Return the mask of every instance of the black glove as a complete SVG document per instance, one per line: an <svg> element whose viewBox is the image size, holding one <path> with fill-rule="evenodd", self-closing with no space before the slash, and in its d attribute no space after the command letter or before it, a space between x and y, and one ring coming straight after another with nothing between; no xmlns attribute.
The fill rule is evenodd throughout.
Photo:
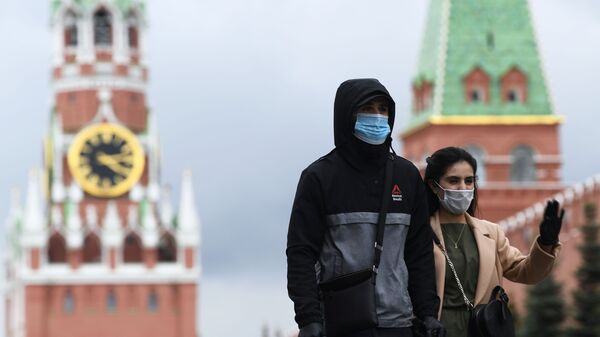
<svg viewBox="0 0 600 337"><path fill-rule="evenodd" d="M317 322L315 322L307 325L301 328L299 332L298 337L322 337L322 324Z"/></svg>
<svg viewBox="0 0 600 337"><path fill-rule="evenodd" d="M558 238L561 227L564 214L564 209L560 209L560 214L559 211L560 206L558 201L554 200L548 201L544 213L544 217L540 224L540 236L537 242L542 245L551 246L555 245L559 242Z"/></svg>
<svg viewBox="0 0 600 337"><path fill-rule="evenodd" d="M443 326L440 321L439 321L435 318L431 316L428 316L423 319L423 324L425 328L426 336L427 337L445 337L446 335L446 330Z"/></svg>

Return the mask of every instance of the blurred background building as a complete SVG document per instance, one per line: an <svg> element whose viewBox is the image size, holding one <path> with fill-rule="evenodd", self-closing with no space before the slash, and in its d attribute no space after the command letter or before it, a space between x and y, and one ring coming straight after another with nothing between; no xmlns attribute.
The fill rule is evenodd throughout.
<svg viewBox="0 0 600 337"><path fill-rule="evenodd" d="M426 165L425 159L437 149L450 145L463 147L475 157L478 165L479 205L479 217L499 223L507 233L511 243L526 253L537 236L546 200L556 198L567 211L560 238L564 245L555 272L557 280L565 284L565 293L571 293L575 284L575 271L579 264L579 226L585 222L583 208L585 203L600 204L600 176L590 177L584 183L564 187L561 174L562 158L560 149L559 128L564 118L555 114L552 98L546 79L528 1L498 0L462 1L431 0L426 25L418 67L413 83L412 111L409 122L401 135L405 157L411 160L423 171ZM522 310L525 296L525 286L507 281L506 287L513 302Z"/></svg>
<svg viewBox="0 0 600 337"><path fill-rule="evenodd" d="M161 186L159 140L155 116L147 106L146 91L148 72L144 60L145 4L140 0L53 0L51 22L53 45L52 83L53 99L48 136L45 143L43 172L35 170L31 172L24 207L20 205L19 196L14 195L6 230L9 240L6 255L6 336L15 337L122 336L197 337L197 285L201 268L198 258L200 246L200 223L196 212L190 172L184 172L178 209L172 207L168 188Z"/></svg>

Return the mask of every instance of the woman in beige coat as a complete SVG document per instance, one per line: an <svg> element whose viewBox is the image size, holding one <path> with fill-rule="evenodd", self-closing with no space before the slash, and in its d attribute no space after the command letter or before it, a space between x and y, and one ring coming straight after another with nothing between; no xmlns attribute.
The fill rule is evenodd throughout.
<svg viewBox="0 0 600 337"><path fill-rule="evenodd" d="M497 224L474 217L477 206L476 161L469 153L462 149L453 146L436 151L428 160L424 179L427 185L432 229L453 263L467 297L474 305L487 303L495 286L501 285L504 277L512 281L529 284L537 283L549 274L560 249L558 238L564 212L559 210L558 201L549 201L546 207L544 219L540 225L540 234L534 242L528 255L522 254L519 249L512 247L502 230ZM447 337L466 337L468 333L469 311L452 272L441 249L434 244L437 290L440 301L439 317L447 330Z"/></svg>

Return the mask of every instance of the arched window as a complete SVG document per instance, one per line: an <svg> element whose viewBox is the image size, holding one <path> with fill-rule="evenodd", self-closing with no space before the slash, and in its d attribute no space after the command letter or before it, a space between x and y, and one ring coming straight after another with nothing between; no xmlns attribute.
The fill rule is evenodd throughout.
<svg viewBox="0 0 600 337"><path fill-rule="evenodd" d="M532 148L526 145L520 145L513 149L511 155L511 162L510 175L512 183L523 184L532 183L536 181L536 170L534 158L534 152Z"/></svg>
<svg viewBox="0 0 600 337"><path fill-rule="evenodd" d="M159 242L158 249L158 262L176 262L176 250L177 252L176 243L174 237L169 233L165 233L161 238Z"/></svg>
<svg viewBox="0 0 600 337"><path fill-rule="evenodd" d="M50 238L48 244L48 263L67 263L66 245L65 241L61 234L56 231Z"/></svg>
<svg viewBox="0 0 600 337"><path fill-rule="evenodd" d="M110 289L107 295L106 302L106 308L107 312L115 312L117 309L117 299L114 290Z"/></svg>
<svg viewBox="0 0 600 337"><path fill-rule="evenodd" d="M65 47L73 47L77 46L78 42L77 15L72 11L70 10L66 12L64 19L64 43Z"/></svg>
<svg viewBox="0 0 600 337"><path fill-rule="evenodd" d="M148 307L148 311L153 312L157 312L159 303L158 301L158 297L155 290L153 289L149 292L147 306Z"/></svg>
<svg viewBox="0 0 600 337"><path fill-rule="evenodd" d="M139 47L139 22L136 14L132 11L128 14L127 18L128 32L128 39L129 47L133 49L138 49Z"/></svg>
<svg viewBox="0 0 600 337"><path fill-rule="evenodd" d="M490 78L488 74L483 70L479 67L475 67L470 73L463 78L464 92L465 101L470 104L485 103L489 103L490 99L489 89L490 87Z"/></svg>
<svg viewBox="0 0 600 337"><path fill-rule="evenodd" d="M71 290L66 290L66 291L63 298L63 311L68 314L70 314L74 312L74 299Z"/></svg>
<svg viewBox="0 0 600 337"><path fill-rule="evenodd" d="M93 21L94 23L94 42L96 46L112 46L112 17L110 13L104 8L100 8L94 15Z"/></svg>
<svg viewBox="0 0 600 337"><path fill-rule="evenodd" d="M525 103L527 100L527 78L525 74L516 67L514 67L504 75L501 80L501 84L502 102L507 103Z"/></svg>
<svg viewBox="0 0 600 337"><path fill-rule="evenodd" d="M83 263L97 263L101 262L101 248L100 241L97 235L93 233L89 233L84 239L83 250Z"/></svg>
<svg viewBox="0 0 600 337"><path fill-rule="evenodd" d="M467 145L464 149L472 155L476 161L477 165L477 182L479 186L484 185L486 181L486 173L485 158L485 154L483 150L479 146L475 145Z"/></svg>
<svg viewBox="0 0 600 337"><path fill-rule="evenodd" d="M142 262L142 247L140 237L132 232L125 237L123 251L123 261L126 263L138 263Z"/></svg>
<svg viewBox="0 0 600 337"><path fill-rule="evenodd" d="M433 97L433 84L428 81L422 81L419 83L415 83L413 86L413 110L417 113L430 109L432 104Z"/></svg>

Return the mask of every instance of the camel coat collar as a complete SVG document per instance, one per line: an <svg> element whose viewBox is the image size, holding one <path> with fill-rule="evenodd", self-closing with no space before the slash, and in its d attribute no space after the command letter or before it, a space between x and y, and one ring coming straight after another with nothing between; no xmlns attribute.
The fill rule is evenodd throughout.
<svg viewBox="0 0 600 337"><path fill-rule="evenodd" d="M491 236L487 227L478 225L479 220L465 213L467 223L470 227L475 238L479 254L479 273L478 277L474 305L481 303L488 289L488 285L496 269L496 242ZM440 298L440 304L439 313L440 315L443 302L446 269L447 263L445 257L439 247L434 244L434 255L437 256L436 261L436 270L441 272L436 273L437 294ZM433 231L445 249L445 245L439 218L439 214L437 211L430 219ZM500 274L498 277L501 278Z"/></svg>

